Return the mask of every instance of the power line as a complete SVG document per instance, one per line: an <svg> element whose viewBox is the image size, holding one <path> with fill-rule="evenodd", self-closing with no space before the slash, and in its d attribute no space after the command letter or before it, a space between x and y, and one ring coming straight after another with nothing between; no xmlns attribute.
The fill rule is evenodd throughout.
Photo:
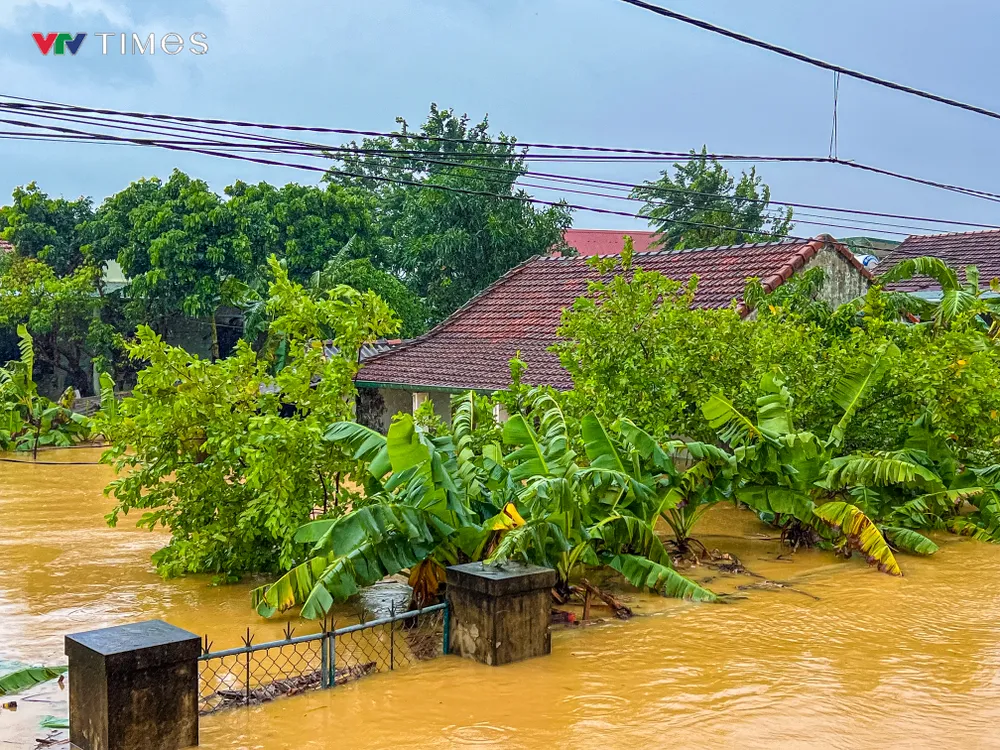
<svg viewBox="0 0 1000 750"><path fill-rule="evenodd" d="M108 138L113 141L123 141L132 145L147 145L191 151L201 151L193 146L210 145L221 145L216 141L169 141L161 140L124 138L80 131L54 126L36 125L36 127L44 127L63 133L74 133L76 137L86 140L103 141ZM776 235L771 232L751 230L680 219L672 219L675 223L705 227L716 227L728 231L734 231L763 236L781 236L794 237L791 235ZM298 164L280 163L284 166L290 166L328 173L345 175L361 179L372 179L376 181L395 181L390 179ZM870 231L873 227L841 224L834 223L826 217L819 217L827 220L821 222L797 219L800 223L818 226L865 231ZM526 185L551 190L559 189L571 192L621 200L632 200L645 203L642 199L600 193L547 186ZM627 216L634 218L649 218L641 214L636 214L567 203L567 207L581 210ZM445 187L423 182L399 181L406 184L422 187L440 188ZM480 195L504 198L508 196L485 191L474 191ZM909 236L910 232L898 232L882 229L881 232L904 237ZM560 205L559 203L534 199L525 199L533 202L551 206ZM18 124L23 121L0 118L0 122ZM909 227L909 228L927 232L934 231L924 227ZM677 203L661 202L656 205L679 206ZM869 220L862 220L866 224L880 224ZM723 196L728 199L740 199L733 196ZM765 214L767 218L773 219L778 217ZM442 162L448 166L463 166ZM239 144L223 144L231 147ZM509 172L516 170L494 170ZM263 150L269 147L257 146Z"/></svg>
<svg viewBox="0 0 1000 750"><path fill-rule="evenodd" d="M170 143L192 146L197 145L209 145L219 148L236 148L242 150L275 150L302 155L301 151L353 153L406 159L423 164L436 164L451 168L487 171L508 175L523 174L541 179L617 186L633 190L639 187L652 192L672 192L710 197L718 200L781 205L842 213L904 219L932 223L990 228L1000 228L996 225L857 210L737 196L724 196L646 183L641 185L527 170L520 167L502 168L465 162L456 162L453 158L435 159L426 154L431 153L445 157L477 158L483 154L471 154L428 152L397 149L361 149L340 147L245 133L212 127L194 128L185 126L156 124L128 125L99 116L79 115L75 118L60 115L40 114L32 111L29 116L52 120L76 122L77 117L91 125L105 125L113 128L148 133L166 131L171 134L177 131L199 135L209 132L240 138L248 137L255 141L262 140L268 145L187 140L170 142L161 139L161 146ZM934 231L925 227L909 227L855 218L862 223ZM524 158L519 154L497 155L514 160ZM867 229L869 227L851 227L830 223L832 227ZM92 134L66 137L85 139L98 135ZM712 158L712 155L693 154L698 159ZM599 193L591 193L600 197L623 198ZM811 216L800 211L798 216ZM589 193L564 189L568 192ZM803 220L807 224L820 224ZM811 215L815 218L831 218ZM663 202L668 206L677 204Z"/></svg>
<svg viewBox="0 0 1000 750"><path fill-rule="evenodd" d="M646 218L638 214L590 206L545 200L523 195L507 195L489 192L383 176L366 175L305 164L286 162L163 142L155 140L91 134L94 140L126 141L140 145L157 147L172 150L190 152L267 165L299 169L326 174L357 178L453 193L512 201L640 219ZM710 228L741 233L753 236L764 234L745 229L710 223L676 219L674 223L703 228ZM54 125L27 124L69 134L86 134L85 132ZM787 235L766 234L770 236L804 242L812 241L810 238ZM11 124L26 124L16 120L0 119L0 122Z"/></svg>
<svg viewBox="0 0 1000 750"><path fill-rule="evenodd" d="M310 126L264 124L244 121L132 112L93 108L1 94L0 97L34 104L0 103L0 108L39 109L38 104L53 110L99 113L121 118L169 120L179 122L215 124L264 129L365 135L379 137L459 143L486 144L508 143L504 141L495 142L471 139L446 138L405 133L391 133ZM672 158L707 158L755 161L802 162L835 164L918 184L1000 203L1000 194L965 187L905 174L853 161L827 157L756 156L721 154L697 154L639 149L627 149L597 146L574 146L562 144L520 143L521 147L640 154L662 156Z"/></svg>
<svg viewBox="0 0 1000 750"><path fill-rule="evenodd" d="M1000 113L978 106L895 82L828 62L737 32L640 0L620 0L628 4L674 20L682 22L810 65L890 89L986 116L995 119L1000 119Z"/></svg>

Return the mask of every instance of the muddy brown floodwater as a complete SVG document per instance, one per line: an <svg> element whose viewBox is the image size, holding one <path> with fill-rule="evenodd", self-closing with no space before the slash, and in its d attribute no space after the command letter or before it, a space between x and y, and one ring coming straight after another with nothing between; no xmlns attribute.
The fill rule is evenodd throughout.
<svg viewBox="0 0 1000 750"><path fill-rule="evenodd" d="M440 658L403 671L377 675L340 687L210 716L202 720L202 747L218 750L242 748L357 748L490 746L508 748L642 748L684 744L710 748L1000 748L1000 547L941 536L942 550L932 559L901 558L906 576L899 580L821 552L800 552L787 561L776 542L749 539L766 531L748 514L720 506L698 530L705 543L737 555L751 571L787 586L760 585L760 579L696 568L691 575L715 589L746 597L727 605L699 605L633 594L629 603L641 615L630 621L556 631L551 656L493 670L454 657ZM105 466L0 464L0 659L63 664L62 637L69 632L159 617L198 633L210 633L216 647L235 645L248 625L262 637L278 637L285 621L263 622L248 607L250 583L213 588L205 577L163 582L152 572L148 558L165 537L131 528L131 521L109 530L101 520L111 503L101 492L111 473ZM34 747L42 714L66 715L65 691L53 682L25 693L16 712L0 711L0 747ZM75 450L44 453L45 461L93 461L97 451Z"/></svg>

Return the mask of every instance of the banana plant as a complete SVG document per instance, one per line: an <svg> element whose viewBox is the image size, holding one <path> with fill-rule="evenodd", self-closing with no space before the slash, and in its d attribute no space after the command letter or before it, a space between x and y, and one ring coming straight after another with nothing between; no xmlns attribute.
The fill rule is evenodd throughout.
<svg viewBox="0 0 1000 750"><path fill-rule="evenodd" d="M296 533L296 542L312 545L307 559L272 583L252 590L252 604L264 617L300 605L302 616L313 620L324 616L337 601L342 601L385 577L409 570L416 587L426 596L433 580L441 581L440 568L463 555L474 558L489 531L468 504L468 489L458 477L452 437L433 438L416 426L410 415L397 415L386 437L352 421L333 424L324 438L348 450L361 466L368 495L364 503L339 517L319 519L303 525Z"/></svg>
<svg viewBox="0 0 1000 750"><path fill-rule="evenodd" d="M978 325L991 339L1000 337L1000 300L995 296L1000 289L996 279L989 285L994 296L986 296L980 285L980 274L976 265L965 266L965 284L960 281L956 272L941 259L931 256L922 256L905 260L894 266L879 278L879 285L883 286L910 279L918 275L933 278L941 288L941 299L933 304L914 295L903 293L910 301L909 309L913 310L935 327L948 327L960 320L976 320Z"/></svg>
<svg viewBox="0 0 1000 750"><path fill-rule="evenodd" d="M586 567L610 567L635 586L659 592L664 595L700 601L716 601L718 596L681 575L673 568L669 553L653 529L665 501L656 485L656 475L644 467L639 450L622 436L631 423L618 425L619 429L608 430L593 413L583 417L580 427L589 464L581 465L571 446L567 420L557 400L543 390L529 395L529 413L514 415L504 427L503 441L516 449L506 457L511 480L519 483L516 502L525 519L524 526L508 532L490 557L494 561L515 557L556 568L560 586L566 589L575 573ZM669 458L657 456L666 471Z"/></svg>
<svg viewBox="0 0 1000 750"><path fill-rule="evenodd" d="M881 378L886 368L884 360L899 355L891 346L876 357L863 362L836 385L833 396L844 413L825 441L810 432L795 431L791 418L791 396L780 375L768 373L762 379L756 421L743 414L721 395L713 396L702 408L706 418L733 450L736 466L734 497L781 527L784 538L796 545L802 540L829 544L849 558L852 551L859 551L871 564L892 575L902 575L887 536L901 548L920 553L934 552L934 544L916 532L904 533L883 528L863 511L864 504L856 502L861 494L880 486L932 492L946 489L937 474L904 455L836 455L852 415Z"/></svg>
<svg viewBox="0 0 1000 750"><path fill-rule="evenodd" d="M39 447L46 446L66 447L87 438L90 430L90 420L72 410L74 395L73 388L68 388L56 403L40 395L33 377L34 363L33 339L22 324L18 327L20 359L10 362L0 370L0 408L4 409L0 420L0 449L24 451L31 450L36 457Z"/></svg>

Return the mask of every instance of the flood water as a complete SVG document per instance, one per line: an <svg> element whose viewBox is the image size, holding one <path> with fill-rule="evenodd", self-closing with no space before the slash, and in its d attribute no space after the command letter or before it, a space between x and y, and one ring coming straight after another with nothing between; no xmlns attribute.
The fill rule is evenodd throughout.
<svg viewBox="0 0 1000 750"><path fill-rule="evenodd" d="M336 688L209 716L202 720L203 748L447 747L572 748L660 747L678 744L731 748L1000 748L1000 547L940 536L941 551L931 559L900 557L905 577L899 580L821 552L800 552L787 561L776 542L751 540L763 530L750 515L720 506L698 530L703 542L736 555L759 577L722 575L704 567L691 574L714 589L746 597L725 605L699 605L634 594L629 602L639 615L632 620L555 631L552 656L497 669L449 656ZM112 504L101 492L112 473L107 467L67 463L96 461L97 450L47 452L39 457L62 465L0 464L0 660L64 664L62 638L66 633L158 617L198 633L210 633L216 648L235 645L248 625L262 638L279 637L285 621L264 622L249 609L247 592L253 583L213 588L205 577L162 582L151 569L148 556L163 542L163 535L134 530L127 520L110 530L101 519ZM0 711L0 747L34 747L41 715L66 716L65 691L53 682L20 695L18 711Z"/></svg>

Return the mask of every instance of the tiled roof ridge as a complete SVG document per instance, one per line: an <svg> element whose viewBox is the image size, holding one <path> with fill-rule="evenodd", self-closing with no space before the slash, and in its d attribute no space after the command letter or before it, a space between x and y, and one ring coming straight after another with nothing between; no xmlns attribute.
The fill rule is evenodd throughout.
<svg viewBox="0 0 1000 750"><path fill-rule="evenodd" d="M476 294L442 321L423 334L412 339L406 340L387 351L368 358L365 363L373 363L389 355L393 355L432 338L437 335L449 324L458 318L482 297L493 291L535 261L545 257L536 255L526 259L509 270L492 283Z"/></svg>
<svg viewBox="0 0 1000 750"><path fill-rule="evenodd" d="M934 238L952 236L975 235L989 234L996 233L1000 233L1000 229L981 229L983 230L963 231L958 231L923 234L916 234L908 236L900 246L910 240L918 241L925 238Z"/></svg>
<svg viewBox="0 0 1000 750"><path fill-rule="evenodd" d="M690 253L711 252L785 245L806 245L814 240L803 238L799 239L791 238L753 243L746 243L679 249L664 249L634 252L632 257L641 257ZM591 256L578 255L574 256L540 256L540 260L553 261L571 261L588 260ZM621 252L602 255L597 257L607 258L620 256Z"/></svg>
<svg viewBox="0 0 1000 750"><path fill-rule="evenodd" d="M821 234L804 244L798 243L802 245L775 273L761 280L761 285L766 293L770 293L787 281L799 270L820 253L826 246L834 250L864 276L868 281L872 281L874 277L870 270L859 261L845 244L837 240L828 234ZM746 317L753 310L744 300L740 300L736 307L737 311L742 317Z"/></svg>

